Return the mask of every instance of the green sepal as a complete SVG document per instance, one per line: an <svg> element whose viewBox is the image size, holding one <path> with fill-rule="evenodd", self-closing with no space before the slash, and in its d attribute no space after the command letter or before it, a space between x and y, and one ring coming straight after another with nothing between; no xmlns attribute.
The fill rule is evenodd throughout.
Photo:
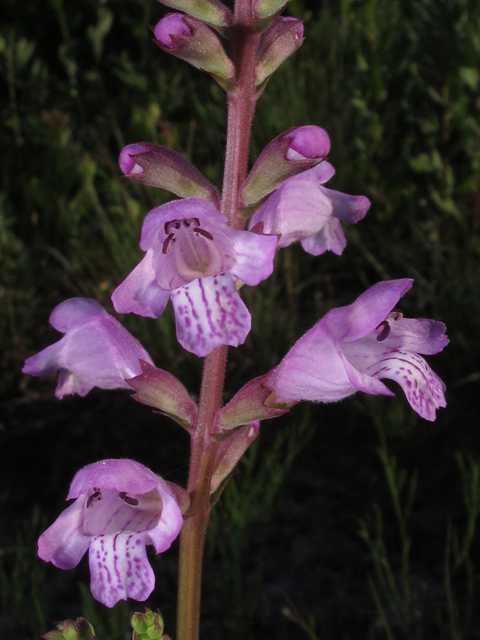
<svg viewBox="0 0 480 640"><path fill-rule="evenodd" d="M169 416L189 431L193 430L197 417L197 405L190 396L184 386L175 376L144 361L140 360L142 374L125 381L137 392L131 397L138 401L159 410L161 414Z"/></svg>
<svg viewBox="0 0 480 640"><path fill-rule="evenodd" d="M100 640L95 634L93 626L81 616L74 621L69 619L56 623L57 629L46 633L41 637L45 640Z"/></svg>
<svg viewBox="0 0 480 640"><path fill-rule="evenodd" d="M254 9L256 18L260 20L265 19L276 16L278 14L286 7L290 0L257 0Z"/></svg>
<svg viewBox="0 0 480 640"><path fill-rule="evenodd" d="M228 27L232 24L233 18L231 10L218 0L160 0L160 2L166 6L182 11L207 23L215 27Z"/></svg>
<svg viewBox="0 0 480 640"><path fill-rule="evenodd" d="M133 631L132 636L132 640L166 640L168 637L163 635L164 627L163 617L160 611L154 612L148 608L145 608L145 613L135 612L131 613L130 620Z"/></svg>

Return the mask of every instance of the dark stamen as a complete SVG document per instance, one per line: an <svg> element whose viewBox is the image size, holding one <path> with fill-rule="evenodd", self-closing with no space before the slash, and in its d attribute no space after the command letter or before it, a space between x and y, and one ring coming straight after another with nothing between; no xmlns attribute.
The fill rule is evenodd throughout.
<svg viewBox="0 0 480 640"><path fill-rule="evenodd" d="M199 227L200 226L200 222L198 218L193 218L192 220L196 227Z"/></svg>
<svg viewBox="0 0 480 640"><path fill-rule="evenodd" d="M127 494L125 493L127 492L120 492L119 494L119 498L123 500Z"/></svg>
<svg viewBox="0 0 480 640"><path fill-rule="evenodd" d="M385 320L384 320L375 328L378 329L382 328L380 333L377 336L377 341L384 341L388 336L390 332L390 327L389 323Z"/></svg>
<svg viewBox="0 0 480 640"><path fill-rule="evenodd" d="M178 230L181 226L181 222L177 220L173 220L166 223L165 222L164 229L166 234L169 234L172 227L174 228L172 229Z"/></svg>
<svg viewBox="0 0 480 640"><path fill-rule="evenodd" d="M176 241L175 240L175 235L174 233L170 233L163 243L162 252L164 255L168 255L169 252L171 247L171 243Z"/></svg>
<svg viewBox="0 0 480 640"><path fill-rule="evenodd" d="M192 219L184 219L182 222L185 227L189 228L193 221Z"/></svg>
<svg viewBox="0 0 480 640"><path fill-rule="evenodd" d="M95 499L100 500L101 500L101 493L99 489L94 488L94 493L87 499L86 508L89 509L92 507L93 502Z"/></svg>
<svg viewBox="0 0 480 640"><path fill-rule="evenodd" d="M135 498L133 498L127 495L126 494L123 498L123 501L127 504L131 506L136 506L139 504L139 500Z"/></svg>
<svg viewBox="0 0 480 640"><path fill-rule="evenodd" d="M396 308L395 308L390 312L389 317L396 321L403 319L403 313L400 309Z"/></svg>
<svg viewBox="0 0 480 640"><path fill-rule="evenodd" d="M192 230L198 235L200 235L206 239L211 241L212 239L213 241L213 235L208 232L205 230L199 227L196 227Z"/></svg>

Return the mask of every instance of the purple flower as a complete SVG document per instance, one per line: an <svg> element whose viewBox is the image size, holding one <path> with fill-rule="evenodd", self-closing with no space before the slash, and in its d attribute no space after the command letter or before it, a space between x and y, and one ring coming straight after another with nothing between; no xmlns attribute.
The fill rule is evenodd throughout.
<svg viewBox="0 0 480 640"><path fill-rule="evenodd" d="M412 408L422 417L431 421L435 420L437 408L446 406L444 394L445 385L418 353L431 355L439 352L450 342L445 334L445 324L433 320L404 318L402 313L394 308L399 299L411 288L413 281L409 278L377 283L359 297L353 304L332 310L297 342L268 379L266 385L274 391L266 404L278 404L303 400L330 402L341 400L359 390L371 394L394 395L379 379L388 378L400 384Z"/></svg>
<svg viewBox="0 0 480 640"><path fill-rule="evenodd" d="M300 239L304 251L317 256L330 250L340 256L347 244L341 225L341 220L354 224L364 217L370 207L370 201L365 196L351 196L321 186L333 177L335 170L329 162L324 161L316 166L296 176L290 178L271 195L252 217L248 228L252 228L262 222L264 234L280 234L278 248L285 247Z"/></svg>
<svg viewBox="0 0 480 640"><path fill-rule="evenodd" d="M40 558L62 569L70 569L76 566L88 548L91 577L91 590L94 597L108 607L112 607L120 600L130 598L142 601L148 598L154 587L155 577L146 555L146 545L152 544L157 554L167 550L180 531L183 521L180 509L165 481L140 463L126 459L102 461L86 466L74 476L67 499L76 499L40 537L38 543L38 554Z"/></svg>
<svg viewBox="0 0 480 640"><path fill-rule="evenodd" d="M132 312L142 316L154 318L160 317L170 297L174 307L178 340L184 348L202 357L220 345L238 346L243 343L251 327L251 316L236 289L235 278L253 287L271 275L277 238L245 231L235 230L227 226L226 218L211 204L201 199L191 198L173 201L152 210L146 217L143 225L140 246L146 253L144 258L112 295L113 305L119 314Z"/></svg>
<svg viewBox="0 0 480 640"><path fill-rule="evenodd" d="M139 359L153 364L152 360L140 343L94 300L83 298L74 298L60 303L50 315L50 324L65 335L62 339L35 355L27 359L22 371L27 374L36 376L60 373L55 395L59 398L71 394L86 395L94 386L104 389L131 388L125 381L142 373Z"/></svg>

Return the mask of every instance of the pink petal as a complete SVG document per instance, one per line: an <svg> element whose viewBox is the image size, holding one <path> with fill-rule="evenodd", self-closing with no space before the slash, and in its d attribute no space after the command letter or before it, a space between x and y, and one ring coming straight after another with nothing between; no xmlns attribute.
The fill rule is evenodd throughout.
<svg viewBox="0 0 480 640"><path fill-rule="evenodd" d="M132 157L139 154L144 153L149 151L149 145L142 143L135 143L125 146L122 150L119 157L119 165L121 170L124 175L135 174L139 174L144 172L141 166L134 161Z"/></svg>
<svg viewBox="0 0 480 640"><path fill-rule="evenodd" d="M435 354L441 351L449 344L449 338L445 335L446 327L444 323L428 319L417 319L403 318L399 321L389 322L391 330L387 340L395 341L396 346L400 346L405 350L430 355Z"/></svg>
<svg viewBox="0 0 480 640"><path fill-rule="evenodd" d="M365 216L370 206L370 202L365 196L352 196L325 188L321 185L332 177L335 171L331 164L324 161L315 167L291 178L272 194L253 216L249 225L250 229L260 222L264 222L264 233L273 234L281 234L277 248L285 247L298 240L302 240L302 245L305 250L313 255L321 255L328 249L340 256L347 243L340 225L333 217L355 224Z"/></svg>
<svg viewBox="0 0 480 640"><path fill-rule="evenodd" d="M180 508L171 490L163 479L158 479L157 489L161 497L163 505L160 519L155 527L147 531L148 538L154 546L156 553L160 553L165 551L169 548L180 532L183 523L183 519Z"/></svg>
<svg viewBox="0 0 480 640"><path fill-rule="evenodd" d="M310 182L318 185L322 185L330 180L334 176L336 172L334 167L328 161L324 160L314 167L300 174Z"/></svg>
<svg viewBox="0 0 480 640"><path fill-rule="evenodd" d="M125 380L141 373L140 359L152 362L149 355L135 338L129 334L113 317L106 316L94 324L89 323L66 334L61 356L62 367L81 379L85 385L89 385L105 389L124 388L129 388Z"/></svg>
<svg viewBox="0 0 480 640"><path fill-rule="evenodd" d="M394 396L394 393L389 390L377 377L368 374L355 368L346 357L342 350L341 346L337 345L338 354L344 364L345 370L350 381L354 386L356 390L373 395L381 395Z"/></svg>
<svg viewBox="0 0 480 640"><path fill-rule="evenodd" d="M58 371L62 366L61 356L62 350L67 341L65 337L52 345L50 345L37 354L27 359L22 370L23 373L35 376L52 374Z"/></svg>
<svg viewBox="0 0 480 640"><path fill-rule="evenodd" d="M149 250L141 262L134 269L120 285L116 288L111 297L114 308L119 313L134 313L144 317L157 318L163 313L170 296L170 292L160 288L157 283L153 263L153 250Z"/></svg>
<svg viewBox="0 0 480 640"><path fill-rule="evenodd" d="M51 562L60 569L71 569L77 565L89 547L90 537L84 536L82 531L83 523L83 517L86 495L81 495L75 502L65 509L51 526L38 538L38 554L41 559L47 562Z"/></svg>
<svg viewBox="0 0 480 640"><path fill-rule="evenodd" d="M90 381L86 381L80 377L71 372L66 369L60 369L57 386L55 391L55 395L58 399L62 399L66 395L71 395L76 394L83 398L96 386ZM118 384L116 386L122 388L124 381L117 380ZM129 387L125 382L125 388Z"/></svg>
<svg viewBox="0 0 480 640"><path fill-rule="evenodd" d="M434 373L424 359L419 354L399 351L381 360L367 369L364 373L381 378L388 378L397 382L402 388L410 405L420 416L430 421L434 421L436 417L436 409L447 406L444 394L445 386L441 379Z"/></svg>
<svg viewBox="0 0 480 640"><path fill-rule="evenodd" d="M226 223L226 219L222 216L220 221L217 217L202 218L199 224L201 229L212 237L207 239L199 233L195 234L195 224L192 224L187 228L182 225L179 230L174 230L175 241L171 243L168 252L164 253L162 246L167 239L167 235L163 229L159 233L159 241L154 247L154 265L157 283L161 288L170 290L183 286L196 279L209 276L228 271L235 265L236 259L234 247L230 235L230 230Z"/></svg>
<svg viewBox="0 0 480 640"><path fill-rule="evenodd" d="M67 499L77 498L81 493L89 491L94 487L100 487L104 489L113 489L119 492L125 491L130 494L144 494L157 486L159 477L142 464L130 459L107 459L86 466L79 470L72 481Z"/></svg>
<svg viewBox="0 0 480 640"><path fill-rule="evenodd" d="M315 234L301 240L302 248L308 253L315 256L319 256L329 250L337 255L341 255L346 246L346 239L340 221L334 217L330 217L325 222L322 229Z"/></svg>
<svg viewBox="0 0 480 640"><path fill-rule="evenodd" d="M356 223L364 218L368 211L371 205L370 200L364 196L353 196L323 187L319 187L325 196L330 200L332 208L333 215L340 220L351 223Z"/></svg>
<svg viewBox="0 0 480 640"><path fill-rule="evenodd" d="M103 308L98 302L92 299L84 298L73 298L64 301L55 307L50 316L49 321L53 327L62 333L65 333L76 327L84 324L88 321L96 317L109 316Z"/></svg>
<svg viewBox="0 0 480 640"><path fill-rule="evenodd" d="M54 311L51 316L57 328L66 331L66 335L57 343L48 347L26 361L23 372L33 375L40 375L60 372L56 395L61 399L64 395L76 393L84 397L94 386L106 389L129 388L125 380L141 373L140 359L152 363L149 355L137 340L126 331L117 320L105 312L99 304L92 300L77 298L62 302Z"/></svg>
<svg viewBox="0 0 480 640"><path fill-rule="evenodd" d="M216 275L199 279L172 291L172 302L174 307L178 340L185 349L201 357L205 356L216 347L223 345L237 346L243 343L251 327L251 316L236 289L231 275L227 272Z"/></svg>
<svg viewBox="0 0 480 640"><path fill-rule="evenodd" d="M163 230L165 223L175 220L182 220L190 218L197 218L201 220L205 218L216 220L221 224L226 224L226 218L211 203L199 198L187 198L180 200L174 200L155 208L149 212L145 218L142 228L140 246L143 251L146 251L158 241L157 233Z"/></svg>
<svg viewBox="0 0 480 640"><path fill-rule="evenodd" d="M320 127L313 125L308 125L295 128L292 132L288 133L286 137L291 139L290 145L287 151L286 156L287 160L317 159L327 156L330 149L330 140L326 131Z"/></svg>
<svg viewBox="0 0 480 640"><path fill-rule="evenodd" d="M146 600L153 590L155 582L155 577L146 555L145 539L146 533L121 532L113 534L96 536L91 540L89 554L89 563L91 575L91 590L94 597L108 607L113 607L118 601L130 598L140 601Z"/></svg>
<svg viewBox="0 0 480 640"><path fill-rule="evenodd" d="M169 47L173 44L171 36L191 36L192 34L190 28L185 22L182 15L180 14L171 13L166 15L163 19L158 22L154 30L155 37L164 45Z"/></svg>
<svg viewBox="0 0 480 640"><path fill-rule="evenodd" d="M311 331L313 331L320 325L330 333L334 339L343 342L349 342L363 337L370 333L384 320L400 299L412 286L414 280L406 278L396 280L380 282L369 288L366 292L359 296L355 302L349 305L334 309L328 313Z"/></svg>
<svg viewBox="0 0 480 640"><path fill-rule="evenodd" d="M325 196L318 185L305 177L308 172L291 178L274 192L252 217L249 226L250 230L261 221L264 225L263 230L264 234L276 234L280 235L277 248L285 247L295 242L319 232L332 213L331 203Z"/></svg>
<svg viewBox="0 0 480 640"><path fill-rule="evenodd" d="M250 286L256 286L271 275L274 267L273 263L277 245L277 237L258 234L247 231L229 230L229 234L233 244L236 257L236 263L231 269L232 274Z"/></svg>
<svg viewBox="0 0 480 640"><path fill-rule="evenodd" d="M348 377L343 361L338 352L336 344L320 326L316 325L299 340L285 357L269 378L266 385L277 392L276 404L304 400L327 402L338 401L354 393L358 390Z"/></svg>
<svg viewBox="0 0 480 640"><path fill-rule="evenodd" d="M91 500L84 514L83 531L85 535L94 536L115 533L121 531L142 532L153 528L158 524L162 507L161 499L155 489L145 494L128 494L139 502L139 506L132 506L121 499L118 491L100 486L96 489L99 495L95 500L92 487L90 494Z"/></svg>

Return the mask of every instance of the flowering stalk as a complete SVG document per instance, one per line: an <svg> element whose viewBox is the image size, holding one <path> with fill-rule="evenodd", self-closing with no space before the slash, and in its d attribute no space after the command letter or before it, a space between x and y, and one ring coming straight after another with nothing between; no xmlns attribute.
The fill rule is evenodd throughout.
<svg viewBox="0 0 480 640"><path fill-rule="evenodd" d="M191 461L188 488L192 501L181 532L177 616L177 640L197 640L199 636L199 625L203 548L210 511L210 491L215 459L219 444L210 437L215 416L221 405L228 346L215 348L206 358L204 364L197 425L192 437ZM236 76L236 88L228 93L228 128L221 211L228 218L229 226L238 229L245 225L238 215L239 190L246 177L251 125L256 101L255 88L255 60L260 36L253 33L251 27L254 17L254 0L236 0L235 6L234 23L230 31Z"/></svg>
<svg viewBox="0 0 480 640"><path fill-rule="evenodd" d="M222 409L222 399L228 347L242 345L251 328L251 317L238 292L242 285L255 286L273 273L275 251L299 240L307 253L317 256L329 250L341 256L346 244L340 221L356 223L365 216L371 204L365 196L351 196L323 187L336 171L327 159L330 146L329 134L316 124L292 128L272 140L260 154L247 179L250 132L256 101L272 72L303 42L303 26L297 19L277 17L288 0L235 0L234 15L218 0L160 0L188 14L167 14L154 29L158 46L208 72L226 90L228 105L227 145L221 206L219 193L196 168L177 153L149 142L130 144L120 153L120 168L128 179L170 190L181 198L152 209L143 222L140 245L145 257L111 295L115 311L157 319L171 300L174 309L178 341L185 349L205 359L198 408L179 379L157 367L138 341L95 301L80 298L64 301L53 311L49 322L65 336L25 362L24 372L33 375L59 373L57 396L88 393L93 387L134 389L133 398L173 418L191 434L191 457L187 492L132 460L102 460L77 472L67 498L75 500L39 538L39 557L65 570L76 566L88 549L93 596L110 608L127 597L143 601L153 592L155 577L145 550L150 544L158 554L167 550L181 529L176 640L199 640L203 549L210 513L237 462L258 435L260 421L281 416L300 401L336 402L357 392L394 395L381 380L387 378L399 383L413 409L426 420L434 421L437 409L445 406L444 385L420 354L435 355L448 344L444 324L429 319L407 319L395 305L414 283L409 278L374 284L352 304L331 310L294 345L275 369L249 381ZM150 611L133 621L134 640L164 636L162 618ZM205 22L231 41L230 58L212 29ZM79 622L66 621L65 630L83 631Z"/></svg>

